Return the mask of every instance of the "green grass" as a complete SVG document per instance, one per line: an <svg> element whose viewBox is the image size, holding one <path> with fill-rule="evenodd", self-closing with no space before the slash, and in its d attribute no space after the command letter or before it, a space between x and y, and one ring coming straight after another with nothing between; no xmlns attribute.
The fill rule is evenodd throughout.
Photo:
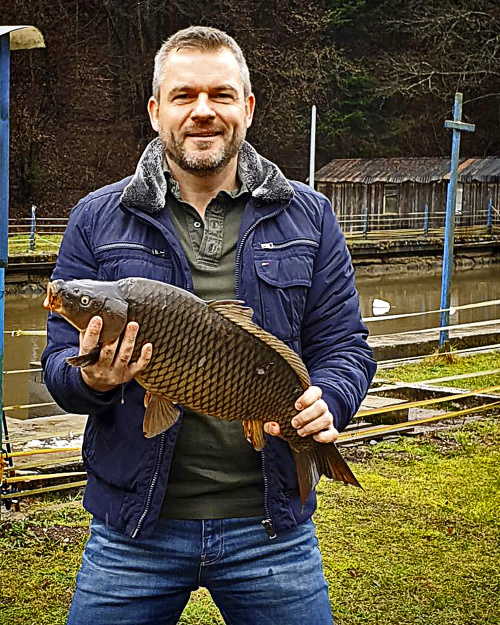
<svg viewBox="0 0 500 625"><path fill-rule="evenodd" d="M35 246L34 253L41 252L57 252L59 248L62 239L62 235L35 235ZM22 255L30 253L30 238L29 234L15 234L9 236L9 256Z"/></svg>
<svg viewBox="0 0 500 625"><path fill-rule="evenodd" d="M410 383L437 378L459 375L469 373L500 369L500 351L482 354L466 356L455 356L456 362L451 364L446 363L440 356L431 356L418 363L379 371L378 377L391 381L409 382ZM496 374L439 383L443 386L450 386L472 390L500 385L500 373Z"/></svg>
<svg viewBox="0 0 500 625"><path fill-rule="evenodd" d="M363 491L322 480L318 488L319 508L315 518L336 623L342 625L382 624L463 625L495 625L500 622L500 543L500 494L498 472L500 457L500 420L484 418L457 429L441 431L416 439L401 438L398 443L385 443L349 452L353 469L363 486ZM88 516L81 508L73 506L55 509L53 497L48 503L35 504L26 520L0 522L0 625L62 625L65 620L86 535ZM194 593L180 621L181 625L219 625L223 621L207 592L201 590Z"/></svg>
<svg viewBox="0 0 500 625"><path fill-rule="evenodd" d="M366 491L346 490L334 484L322 489L321 510L316 520L323 550L333 609L339 622L351 625L369 623L420 623L428 625L456 625L491 624L500 622L500 607L497 599L500 588L499 540L500 524L498 513L500 503L498 470L500 434L500 423L493 419L467 425L462 429L422 441L405 439L398 445L381 444L356 472Z"/></svg>

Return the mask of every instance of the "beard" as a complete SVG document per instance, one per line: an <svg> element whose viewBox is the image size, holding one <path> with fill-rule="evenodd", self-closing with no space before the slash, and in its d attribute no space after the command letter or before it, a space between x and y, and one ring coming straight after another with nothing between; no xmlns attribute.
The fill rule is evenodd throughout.
<svg viewBox="0 0 500 625"><path fill-rule="evenodd" d="M236 128L230 139L225 141L219 148L213 150L213 141L197 140L197 150L187 150L184 142L176 137L172 131L167 130L160 125L158 132L165 154L178 166L185 171L200 177L206 177L218 173L223 170L234 157L238 154L245 139L246 133L246 128ZM198 131L205 132L218 129L200 126L195 129L190 130L191 133ZM182 137L186 137L185 132Z"/></svg>

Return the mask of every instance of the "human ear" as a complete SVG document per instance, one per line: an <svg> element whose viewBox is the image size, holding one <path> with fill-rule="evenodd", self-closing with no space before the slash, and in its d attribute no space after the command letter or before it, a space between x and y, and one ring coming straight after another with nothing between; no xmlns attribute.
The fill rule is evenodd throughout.
<svg viewBox="0 0 500 625"><path fill-rule="evenodd" d="M159 104L153 95L148 102L148 113L150 118L150 122L154 130L158 133L159 125Z"/></svg>
<svg viewBox="0 0 500 625"><path fill-rule="evenodd" d="M254 95L252 92L246 99L245 105L246 113L246 127L248 128L251 126L255 109L256 100Z"/></svg>

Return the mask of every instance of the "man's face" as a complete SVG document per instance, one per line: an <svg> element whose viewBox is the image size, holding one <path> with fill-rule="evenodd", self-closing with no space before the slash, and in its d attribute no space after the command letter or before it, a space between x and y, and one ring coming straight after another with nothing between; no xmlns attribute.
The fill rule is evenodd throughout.
<svg viewBox="0 0 500 625"><path fill-rule="evenodd" d="M244 140L247 128L251 125L255 104L253 93L245 99L243 85L237 61L230 50L224 48L218 51L206 52L194 49L184 49L173 51L168 55L160 91L159 103L151 97L148 107L152 126L158 132L167 156L182 169L199 176L207 176L222 171L237 154Z"/></svg>

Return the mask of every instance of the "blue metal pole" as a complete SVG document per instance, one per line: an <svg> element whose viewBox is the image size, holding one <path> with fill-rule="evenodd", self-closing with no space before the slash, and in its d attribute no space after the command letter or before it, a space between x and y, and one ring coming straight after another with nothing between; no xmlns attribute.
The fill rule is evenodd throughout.
<svg viewBox="0 0 500 625"><path fill-rule="evenodd" d="M309 175L309 185L313 190L315 187L315 168L316 136L316 115L317 113L315 104L313 105L311 111L311 118L310 141L310 152Z"/></svg>
<svg viewBox="0 0 500 625"><path fill-rule="evenodd" d="M30 240L30 244L29 248L31 252L35 250L35 242L36 220L36 206L32 204L31 213L31 225Z"/></svg>
<svg viewBox="0 0 500 625"><path fill-rule="evenodd" d="M366 238L368 230L368 217L369 213L368 206L363 207L363 227L362 232L363 238Z"/></svg>
<svg viewBox="0 0 500 625"><path fill-rule="evenodd" d="M3 375L4 353L4 316L5 294L5 269L8 258L8 221L9 199L9 99L10 93L9 89L10 77L10 36L8 33L0 37L0 413L3 413ZM0 422L0 450L2 447L3 423Z"/></svg>
<svg viewBox="0 0 500 625"><path fill-rule="evenodd" d="M425 204L424 209L424 236L427 237L428 237L428 206L429 205Z"/></svg>
<svg viewBox="0 0 500 625"><path fill-rule="evenodd" d="M492 198L490 196L488 204L487 221L487 232L488 234L492 234L492 206L493 206L492 202Z"/></svg>
<svg viewBox="0 0 500 625"><path fill-rule="evenodd" d="M461 132L457 129L453 129L450 176L447 192L445 234L442 277L441 296L441 304L440 306L443 311L440 317L440 326L449 326L449 311L451 295L451 287L453 267L453 254L455 227L455 217L457 190L459 155ZM462 112L462 93L456 93L454 107L454 120L457 121L461 120ZM447 329L440 332L439 347L442 348L449 339L449 333Z"/></svg>

